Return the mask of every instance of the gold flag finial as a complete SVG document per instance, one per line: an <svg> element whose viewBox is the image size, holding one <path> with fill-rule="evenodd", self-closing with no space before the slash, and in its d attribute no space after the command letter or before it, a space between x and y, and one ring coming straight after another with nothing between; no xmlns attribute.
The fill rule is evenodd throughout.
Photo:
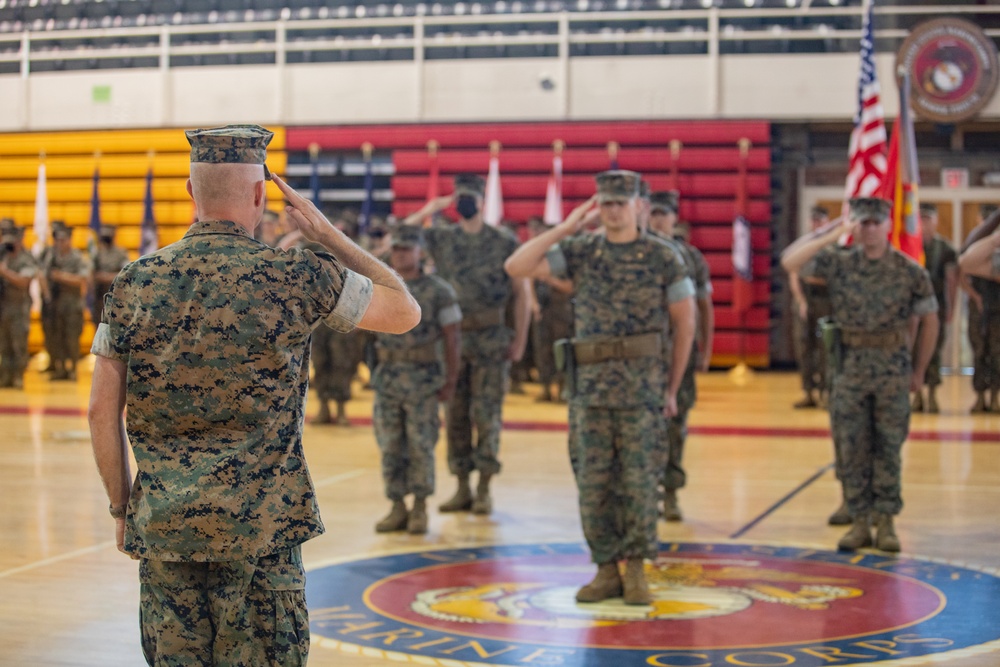
<svg viewBox="0 0 1000 667"><path fill-rule="evenodd" d="M365 141L361 146L361 149L364 157L366 160L370 160L372 155L373 149L373 143Z"/></svg>
<svg viewBox="0 0 1000 667"><path fill-rule="evenodd" d="M319 157L321 150L320 144L313 142L308 145L308 151L311 159L315 160Z"/></svg>
<svg viewBox="0 0 1000 667"><path fill-rule="evenodd" d="M499 155L501 148L501 143L497 140L492 140L489 144L489 148L491 156L495 156Z"/></svg>
<svg viewBox="0 0 1000 667"><path fill-rule="evenodd" d="M553 150L556 155L561 155L565 147L565 142L560 139L556 139L553 143Z"/></svg>
<svg viewBox="0 0 1000 667"><path fill-rule="evenodd" d="M678 158L681 151L682 145L683 145L681 141L677 139L674 139L669 142L669 146L672 158L675 160Z"/></svg>
<svg viewBox="0 0 1000 667"><path fill-rule="evenodd" d="M746 157L752 144L748 138L741 138L738 143L740 150L741 156Z"/></svg>
<svg viewBox="0 0 1000 667"><path fill-rule="evenodd" d="M617 158L620 147L619 143L615 141L609 141L607 145L607 149L609 157L613 160Z"/></svg>

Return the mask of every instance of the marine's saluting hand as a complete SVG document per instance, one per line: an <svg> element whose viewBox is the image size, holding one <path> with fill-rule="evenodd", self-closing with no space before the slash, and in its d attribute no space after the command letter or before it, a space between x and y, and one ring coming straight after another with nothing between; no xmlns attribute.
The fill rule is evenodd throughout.
<svg viewBox="0 0 1000 667"><path fill-rule="evenodd" d="M287 214L294 222L303 235L310 241L319 242L323 232L327 232L334 227L312 201L304 197L276 175L272 175L273 180L288 202L286 209Z"/></svg>

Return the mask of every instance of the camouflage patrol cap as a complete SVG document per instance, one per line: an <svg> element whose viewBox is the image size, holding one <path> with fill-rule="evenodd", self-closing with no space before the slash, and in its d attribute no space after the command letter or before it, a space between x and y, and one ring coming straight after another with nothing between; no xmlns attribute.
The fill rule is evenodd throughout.
<svg viewBox="0 0 1000 667"><path fill-rule="evenodd" d="M68 239L72 237L74 229L68 226L62 221L54 221L52 224L52 237L55 239Z"/></svg>
<svg viewBox="0 0 1000 667"><path fill-rule="evenodd" d="M477 196L484 196L485 192L485 181L481 176L471 173L461 173L454 176L454 189L456 195L467 194Z"/></svg>
<svg viewBox="0 0 1000 667"><path fill-rule="evenodd" d="M424 238L423 231L420 227L408 225L401 225L391 230L392 240L392 247L408 248L417 246L422 247L424 244Z"/></svg>
<svg viewBox="0 0 1000 667"><path fill-rule="evenodd" d="M229 125L224 127L184 131L191 148L191 162L226 164L259 164L263 166L266 180L271 180L271 175L265 163L267 154L266 149L273 136L272 132L258 125Z"/></svg>
<svg viewBox="0 0 1000 667"><path fill-rule="evenodd" d="M0 234L15 227L16 226L14 220L11 218L3 217L5 218L0 218Z"/></svg>
<svg viewBox="0 0 1000 667"><path fill-rule="evenodd" d="M998 205L990 203L984 203L979 206L979 211L980 215L984 220L990 216L998 210Z"/></svg>
<svg viewBox="0 0 1000 667"><path fill-rule="evenodd" d="M827 218L829 217L829 213L825 207L818 205L816 205L810 208L810 217L815 220Z"/></svg>
<svg viewBox="0 0 1000 667"><path fill-rule="evenodd" d="M115 236L116 232L116 227L112 225L101 225L99 229L98 235L101 237L111 237Z"/></svg>
<svg viewBox="0 0 1000 667"><path fill-rule="evenodd" d="M670 191L661 191L652 193L650 197L651 203L651 210L655 211L659 210L668 213L678 213L679 195L677 191L672 190Z"/></svg>
<svg viewBox="0 0 1000 667"><path fill-rule="evenodd" d="M639 197L644 200L649 201L651 196L651 188L648 182L644 179L640 181L639 192Z"/></svg>
<svg viewBox="0 0 1000 667"><path fill-rule="evenodd" d="M596 174L595 179L597 187L598 202L602 203L610 201L623 201L639 196L641 177L637 172L625 170L610 170Z"/></svg>
<svg viewBox="0 0 1000 667"><path fill-rule="evenodd" d="M10 225L4 224L0 229L0 243L18 243L23 237L25 231L23 227L19 227L13 224L12 220Z"/></svg>
<svg viewBox="0 0 1000 667"><path fill-rule="evenodd" d="M930 216L938 214L937 206L935 204L928 202L921 202L919 205L919 211L921 215L925 215Z"/></svg>
<svg viewBox="0 0 1000 667"><path fill-rule="evenodd" d="M875 197L858 197L849 200L850 209L849 218L856 221L873 220L885 221L889 216L891 211L892 203L887 200Z"/></svg>

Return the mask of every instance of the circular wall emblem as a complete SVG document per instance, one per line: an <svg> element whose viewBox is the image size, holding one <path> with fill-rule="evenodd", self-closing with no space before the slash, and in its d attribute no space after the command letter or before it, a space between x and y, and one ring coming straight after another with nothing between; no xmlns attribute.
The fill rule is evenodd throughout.
<svg viewBox="0 0 1000 667"><path fill-rule="evenodd" d="M994 573L925 560L754 545L663 543L658 559L646 567L654 601L650 606L627 606L619 598L596 604L576 604L574 594L596 571L583 544L547 544L432 551L378 557L322 567L309 572L307 589L314 646L414 663L440 665L552 665L573 666L650 665L654 667L776 666L815 667L829 665L910 664L913 660L1000 650L1000 627L994 606L1000 597L1000 578Z"/></svg>
<svg viewBox="0 0 1000 667"><path fill-rule="evenodd" d="M974 23L959 18L939 18L918 25L905 40L897 56L897 66L910 74L913 109L919 117L938 122L955 122L969 119L979 112L995 94L1000 76L997 50L993 41Z"/></svg>

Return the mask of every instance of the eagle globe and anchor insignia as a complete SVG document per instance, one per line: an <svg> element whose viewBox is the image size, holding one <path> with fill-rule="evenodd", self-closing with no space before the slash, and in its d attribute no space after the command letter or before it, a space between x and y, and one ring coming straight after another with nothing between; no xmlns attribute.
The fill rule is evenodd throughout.
<svg viewBox="0 0 1000 667"><path fill-rule="evenodd" d="M538 665L572 667L643 665L658 667L889 665L894 667L996 652L994 664L1000 664L1000 619L995 606L1000 597L1000 579L995 572L916 558L730 543L663 543L657 560L646 565L654 602L647 606L627 606L619 598L595 604L576 604L574 594L595 572L584 544L541 544L427 551L370 558L320 567L309 572L308 587L314 650L331 649L353 654L423 665Z"/></svg>

